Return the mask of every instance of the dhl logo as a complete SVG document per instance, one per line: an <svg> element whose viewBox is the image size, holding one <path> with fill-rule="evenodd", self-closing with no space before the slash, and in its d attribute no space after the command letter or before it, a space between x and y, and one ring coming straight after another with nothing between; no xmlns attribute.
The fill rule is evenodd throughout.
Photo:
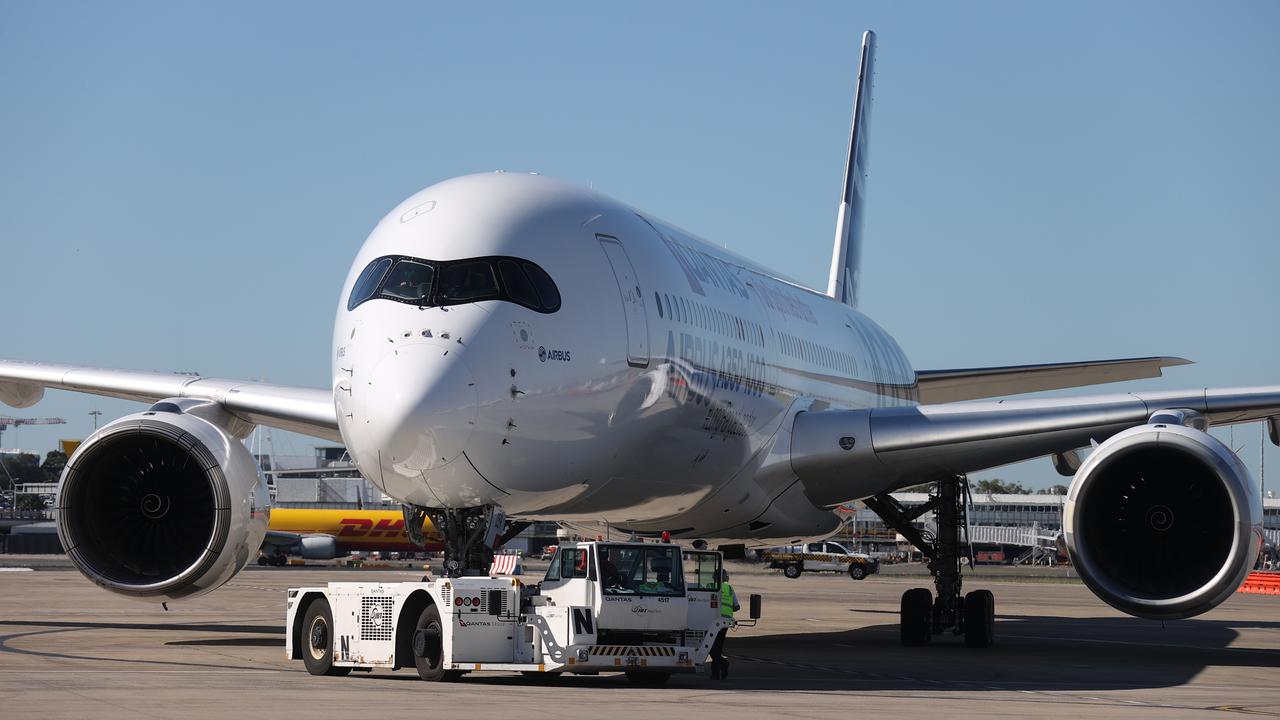
<svg viewBox="0 0 1280 720"><path fill-rule="evenodd" d="M337 534L341 538L373 538L382 537L387 538L404 536L404 519L380 519L375 523L372 518L355 518L344 518L339 521L341 528Z"/></svg>
<svg viewBox="0 0 1280 720"><path fill-rule="evenodd" d="M355 550L409 550L418 549L408 541L402 512L395 510L383 510L275 508L270 513L270 529L301 534L322 534L334 536L340 549ZM439 548L439 542L432 525L428 522L423 525L423 531L428 540L427 549Z"/></svg>

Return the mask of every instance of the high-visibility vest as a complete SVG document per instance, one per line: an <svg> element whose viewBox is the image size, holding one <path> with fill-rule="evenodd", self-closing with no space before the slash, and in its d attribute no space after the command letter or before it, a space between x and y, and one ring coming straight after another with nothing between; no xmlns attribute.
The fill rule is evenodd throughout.
<svg viewBox="0 0 1280 720"><path fill-rule="evenodd" d="M722 582L720 594L720 613L722 617L732 618L737 604L736 594L731 585L727 582Z"/></svg>

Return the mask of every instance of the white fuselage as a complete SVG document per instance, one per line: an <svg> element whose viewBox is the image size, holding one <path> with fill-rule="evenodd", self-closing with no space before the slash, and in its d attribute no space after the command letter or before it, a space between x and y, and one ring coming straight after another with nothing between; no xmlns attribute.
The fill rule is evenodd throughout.
<svg viewBox="0 0 1280 720"><path fill-rule="evenodd" d="M915 374L895 340L856 310L599 194L545 177L498 173L454 178L416 193L381 220L358 253L343 289L335 322L333 386L341 432L359 469L388 494L405 502L432 507L498 504L511 516L560 520L621 530L766 542L828 533L837 526L836 516L806 499L789 463L790 421L799 410L914 404ZM500 298L439 305L376 297L348 309L353 289L365 269L383 257L409 258L441 263L471 258L500 258L535 263L554 280L561 302L552 313Z"/></svg>

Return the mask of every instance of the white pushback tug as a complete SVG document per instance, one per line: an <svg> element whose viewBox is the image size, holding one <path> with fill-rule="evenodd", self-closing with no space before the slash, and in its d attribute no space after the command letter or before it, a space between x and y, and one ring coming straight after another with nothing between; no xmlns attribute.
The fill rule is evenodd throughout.
<svg viewBox="0 0 1280 720"><path fill-rule="evenodd" d="M719 611L722 556L718 552L683 549L674 543L607 542L562 543L541 583L527 586L514 576L463 576L417 582L367 583L342 582L288 590L286 657L303 660L312 675L344 675L355 669L415 667L424 681L453 680L474 671L518 671L532 677L553 677L562 673L624 672L630 681L648 685L663 684L673 673L701 671L718 631L735 623ZM750 625L760 617L760 595L750 598Z"/></svg>

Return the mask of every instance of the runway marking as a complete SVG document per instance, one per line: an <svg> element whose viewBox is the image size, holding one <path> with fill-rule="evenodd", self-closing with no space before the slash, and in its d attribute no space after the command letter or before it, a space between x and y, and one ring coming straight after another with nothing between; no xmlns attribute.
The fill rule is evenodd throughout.
<svg viewBox="0 0 1280 720"><path fill-rule="evenodd" d="M33 572L33 568L27 567L0 567L0 572Z"/></svg>

